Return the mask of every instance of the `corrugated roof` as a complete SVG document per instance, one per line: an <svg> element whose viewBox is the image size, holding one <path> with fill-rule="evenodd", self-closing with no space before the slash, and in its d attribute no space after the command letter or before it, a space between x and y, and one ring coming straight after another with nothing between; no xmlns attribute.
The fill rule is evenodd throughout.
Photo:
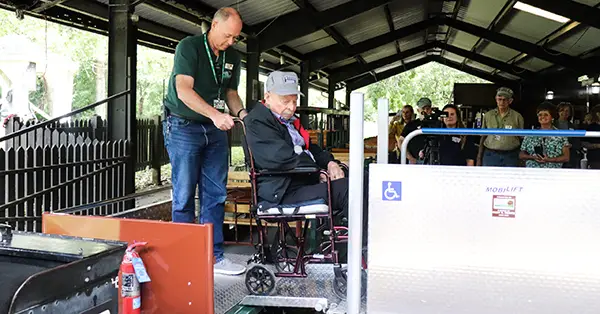
<svg viewBox="0 0 600 314"><path fill-rule="evenodd" d="M469 60L466 64L471 67L477 69L481 70L485 72L491 73L494 69L494 68L480 63Z"/></svg>
<svg viewBox="0 0 600 314"><path fill-rule="evenodd" d="M357 60L353 58L349 58L339 62L337 62L327 67L329 68L334 69L344 66L354 63L358 63L355 61Z"/></svg>
<svg viewBox="0 0 600 314"><path fill-rule="evenodd" d="M425 6L423 1L419 0L408 0L404 1L396 1L389 4L389 7L395 29L397 29L422 21L426 18L425 13Z"/></svg>
<svg viewBox="0 0 600 314"><path fill-rule="evenodd" d="M400 49L403 51L411 49L420 46L424 44L424 36L425 32L423 31L403 38L399 41L400 45Z"/></svg>
<svg viewBox="0 0 600 314"><path fill-rule="evenodd" d="M416 61L423 58L427 56L427 53L425 52L414 55L414 56L406 58L402 61L404 61L404 63L408 63Z"/></svg>
<svg viewBox="0 0 600 314"><path fill-rule="evenodd" d="M593 6L599 3L600 3L600 0L575 0L573 1L577 2L591 6Z"/></svg>
<svg viewBox="0 0 600 314"><path fill-rule="evenodd" d="M368 62L372 62L379 59L389 56L396 53L396 49L394 43L390 43L383 46L373 49L362 54L361 55L367 63Z"/></svg>
<svg viewBox="0 0 600 314"><path fill-rule="evenodd" d="M461 18L465 21L479 26L487 28L491 22L500 11L505 4L507 0L472 0L467 7L462 7L459 11L459 18Z"/></svg>
<svg viewBox="0 0 600 314"><path fill-rule="evenodd" d="M508 25L502 29L501 33L520 39L533 43L540 41L543 38L563 25L564 24L552 20L537 16L527 12L516 10L514 16Z"/></svg>
<svg viewBox="0 0 600 314"><path fill-rule="evenodd" d="M480 54L497 59L498 60L505 62L520 53L517 51L498 44L490 42L486 47L486 48L481 51L480 50Z"/></svg>
<svg viewBox="0 0 600 314"><path fill-rule="evenodd" d="M451 32L451 36L448 42L452 45L461 48L465 50L470 51L479 38L468 33L460 31L453 29Z"/></svg>
<svg viewBox="0 0 600 314"><path fill-rule="evenodd" d="M396 68L400 66L402 66L402 60L401 60L394 62L387 65L383 67L376 69L375 72L378 73L384 72L388 70L390 70Z"/></svg>
<svg viewBox="0 0 600 314"><path fill-rule="evenodd" d="M501 72L497 73L497 74L505 78L513 80L518 80L521 78L519 77L514 75L506 72Z"/></svg>
<svg viewBox="0 0 600 314"><path fill-rule="evenodd" d="M350 1L352 0L309 0L309 1L317 10L322 11L329 9L342 4Z"/></svg>
<svg viewBox="0 0 600 314"><path fill-rule="evenodd" d="M592 27L588 27L576 32L575 32L569 37L561 43L549 46L552 48L563 53L575 56L592 49L600 46L600 30Z"/></svg>
<svg viewBox="0 0 600 314"><path fill-rule="evenodd" d="M460 63L462 63L464 59L463 57L453 53L449 52L446 51L444 54L444 58L446 58L453 61Z"/></svg>
<svg viewBox="0 0 600 314"><path fill-rule="evenodd" d="M153 7L143 3L136 7L136 12L139 16L154 22L164 25L168 25L173 28L184 32L196 35L202 34L202 30L200 25L194 23L183 19L178 18L172 15L167 14Z"/></svg>
<svg viewBox="0 0 600 314"><path fill-rule="evenodd" d="M292 48L303 54L326 47L333 44L336 44L336 41L332 38L323 30L318 31L291 41L286 44Z"/></svg>
<svg viewBox="0 0 600 314"><path fill-rule="evenodd" d="M298 10L298 7L291 0L247 0L243 1L237 0L201 0L214 8L218 8L226 6L230 6L236 8L242 16L245 24L252 25L268 20L270 20L279 16Z"/></svg>
<svg viewBox="0 0 600 314"><path fill-rule="evenodd" d="M524 67L522 68L528 69L534 71L539 71L546 68L553 65L552 64L552 63L536 58L532 58L523 63L519 63L519 66Z"/></svg>
<svg viewBox="0 0 600 314"><path fill-rule="evenodd" d="M335 25L335 28L351 45L389 32L389 29L383 9L378 7L351 18L345 21Z"/></svg>

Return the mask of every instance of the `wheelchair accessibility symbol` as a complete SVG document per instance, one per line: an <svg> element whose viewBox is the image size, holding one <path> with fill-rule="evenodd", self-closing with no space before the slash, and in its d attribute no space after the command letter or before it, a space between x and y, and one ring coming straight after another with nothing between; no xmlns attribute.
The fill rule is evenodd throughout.
<svg viewBox="0 0 600 314"><path fill-rule="evenodd" d="M400 201L401 199L401 182L387 181L383 181L382 192L383 190L382 200L393 201Z"/></svg>

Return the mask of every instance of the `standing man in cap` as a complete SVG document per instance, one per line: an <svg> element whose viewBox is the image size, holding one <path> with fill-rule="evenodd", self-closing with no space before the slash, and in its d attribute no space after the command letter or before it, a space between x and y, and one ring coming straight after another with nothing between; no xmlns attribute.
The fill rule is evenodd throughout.
<svg viewBox="0 0 600 314"><path fill-rule="evenodd" d="M516 136L482 136L477 159L477 165L504 167L517 167L519 159L520 138ZM520 113L510 108L513 101L513 92L510 88L502 87L497 90L496 98L497 108L489 111L485 113L483 120L482 128L495 129L524 129L524 119Z"/></svg>
<svg viewBox="0 0 600 314"><path fill-rule="evenodd" d="M240 34L243 24L240 14L233 8L221 8L215 14L209 31L202 35L187 37L177 45L174 57L174 64L164 104L165 116L163 122L163 128L165 143L172 166L172 181L173 187L172 222L191 223L195 222L195 195L198 190L200 202L199 222L213 224L213 251L215 260L214 273L233 275L243 274L245 266L234 264L223 256L223 233L224 205L226 198L226 185L228 170L228 148L227 131L235 125L233 119L225 110L226 105L233 115L243 119L246 114L237 91L241 66L241 57L232 47ZM192 247L194 239L189 239Z"/></svg>
<svg viewBox="0 0 600 314"><path fill-rule="evenodd" d="M407 157L409 163L412 164L423 163L418 160L420 151L425 148L425 136L420 135L413 138L408 144ZM402 143L407 135L412 132L422 127L422 119L416 119L406 124L406 125L402 131L398 145L401 147ZM432 101L428 98L425 97L418 100L417 105L418 110L419 114L423 117L432 114Z"/></svg>
<svg viewBox="0 0 600 314"><path fill-rule="evenodd" d="M301 126L299 118L295 116L298 96L305 96L299 91L298 78L295 73L275 71L269 75L265 85L264 104L257 104L245 119L247 142L253 154L255 165L258 169L286 171L301 167L316 167L322 169L326 169L331 179L331 199L333 210L347 214L348 206L348 181L343 171L330 153L311 143L309 133ZM328 200L328 188L324 177L314 176L261 176L258 180L258 210L272 208L282 204L293 204L316 199ZM364 206L363 217L366 227L367 210ZM365 179L366 192L368 185Z"/></svg>

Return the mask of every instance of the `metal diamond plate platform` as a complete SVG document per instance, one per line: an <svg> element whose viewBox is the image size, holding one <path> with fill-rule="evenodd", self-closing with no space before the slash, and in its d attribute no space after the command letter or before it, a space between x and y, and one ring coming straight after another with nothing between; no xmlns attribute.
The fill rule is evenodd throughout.
<svg viewBox="0 0 600 314"><path fill-rule="evenodd" d="M600 238L600 171L588 170L473 167L444 167L405 165L375 165L370 166L369 221L369 286L368 305L369 313L409 313L418 314L441 313L520 313L525 314L560 313L600 313L600 249L598 245Z"/></svg>
<svg viewBox="0 0 600 314"><path fill-rule="evenodd" d="M245 275L239 276L214 275L215 313L220 314L225 313L236 305L240 304L261 306L280 307L315 308L331 314L339 314L346 313L346 302L337 297L333 291L333 281L334 277L333 264L309 264L307 268L308 278L276 278L276 287L271 295L263 297L250 296L245 284ZM225 253L226 257L234 262L246 265L250 255ZM362 305L362 313L366 313L366 297ZM274 267L267 265L268 269L275 273Z"/></svg>

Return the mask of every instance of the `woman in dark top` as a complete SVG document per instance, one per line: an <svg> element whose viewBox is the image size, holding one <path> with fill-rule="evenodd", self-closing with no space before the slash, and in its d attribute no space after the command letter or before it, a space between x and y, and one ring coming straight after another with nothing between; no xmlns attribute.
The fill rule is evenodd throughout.
<svg viewBox="0 0 600 314"><path fill-rule="evenodd" d="M473 141L468 136L451 135L453 136L443 136L440 141L440 165L446 165L469 166L474 166L478 151ZM458 108L452 104L448 104L442 110L448 114L448 117L444 118L444 123L447 128L464 128L464 124L461 120Z"/></svg>
<svg viewBox="0 0 600 314"><path fill-rule="evenodd" d="M588 165L593 169L600 169L600 138L582 138L582 146L588 149L587 153ZM600 105L597 105L591 109L591 123L584 128L588 131L600 131Z"/></svg>

